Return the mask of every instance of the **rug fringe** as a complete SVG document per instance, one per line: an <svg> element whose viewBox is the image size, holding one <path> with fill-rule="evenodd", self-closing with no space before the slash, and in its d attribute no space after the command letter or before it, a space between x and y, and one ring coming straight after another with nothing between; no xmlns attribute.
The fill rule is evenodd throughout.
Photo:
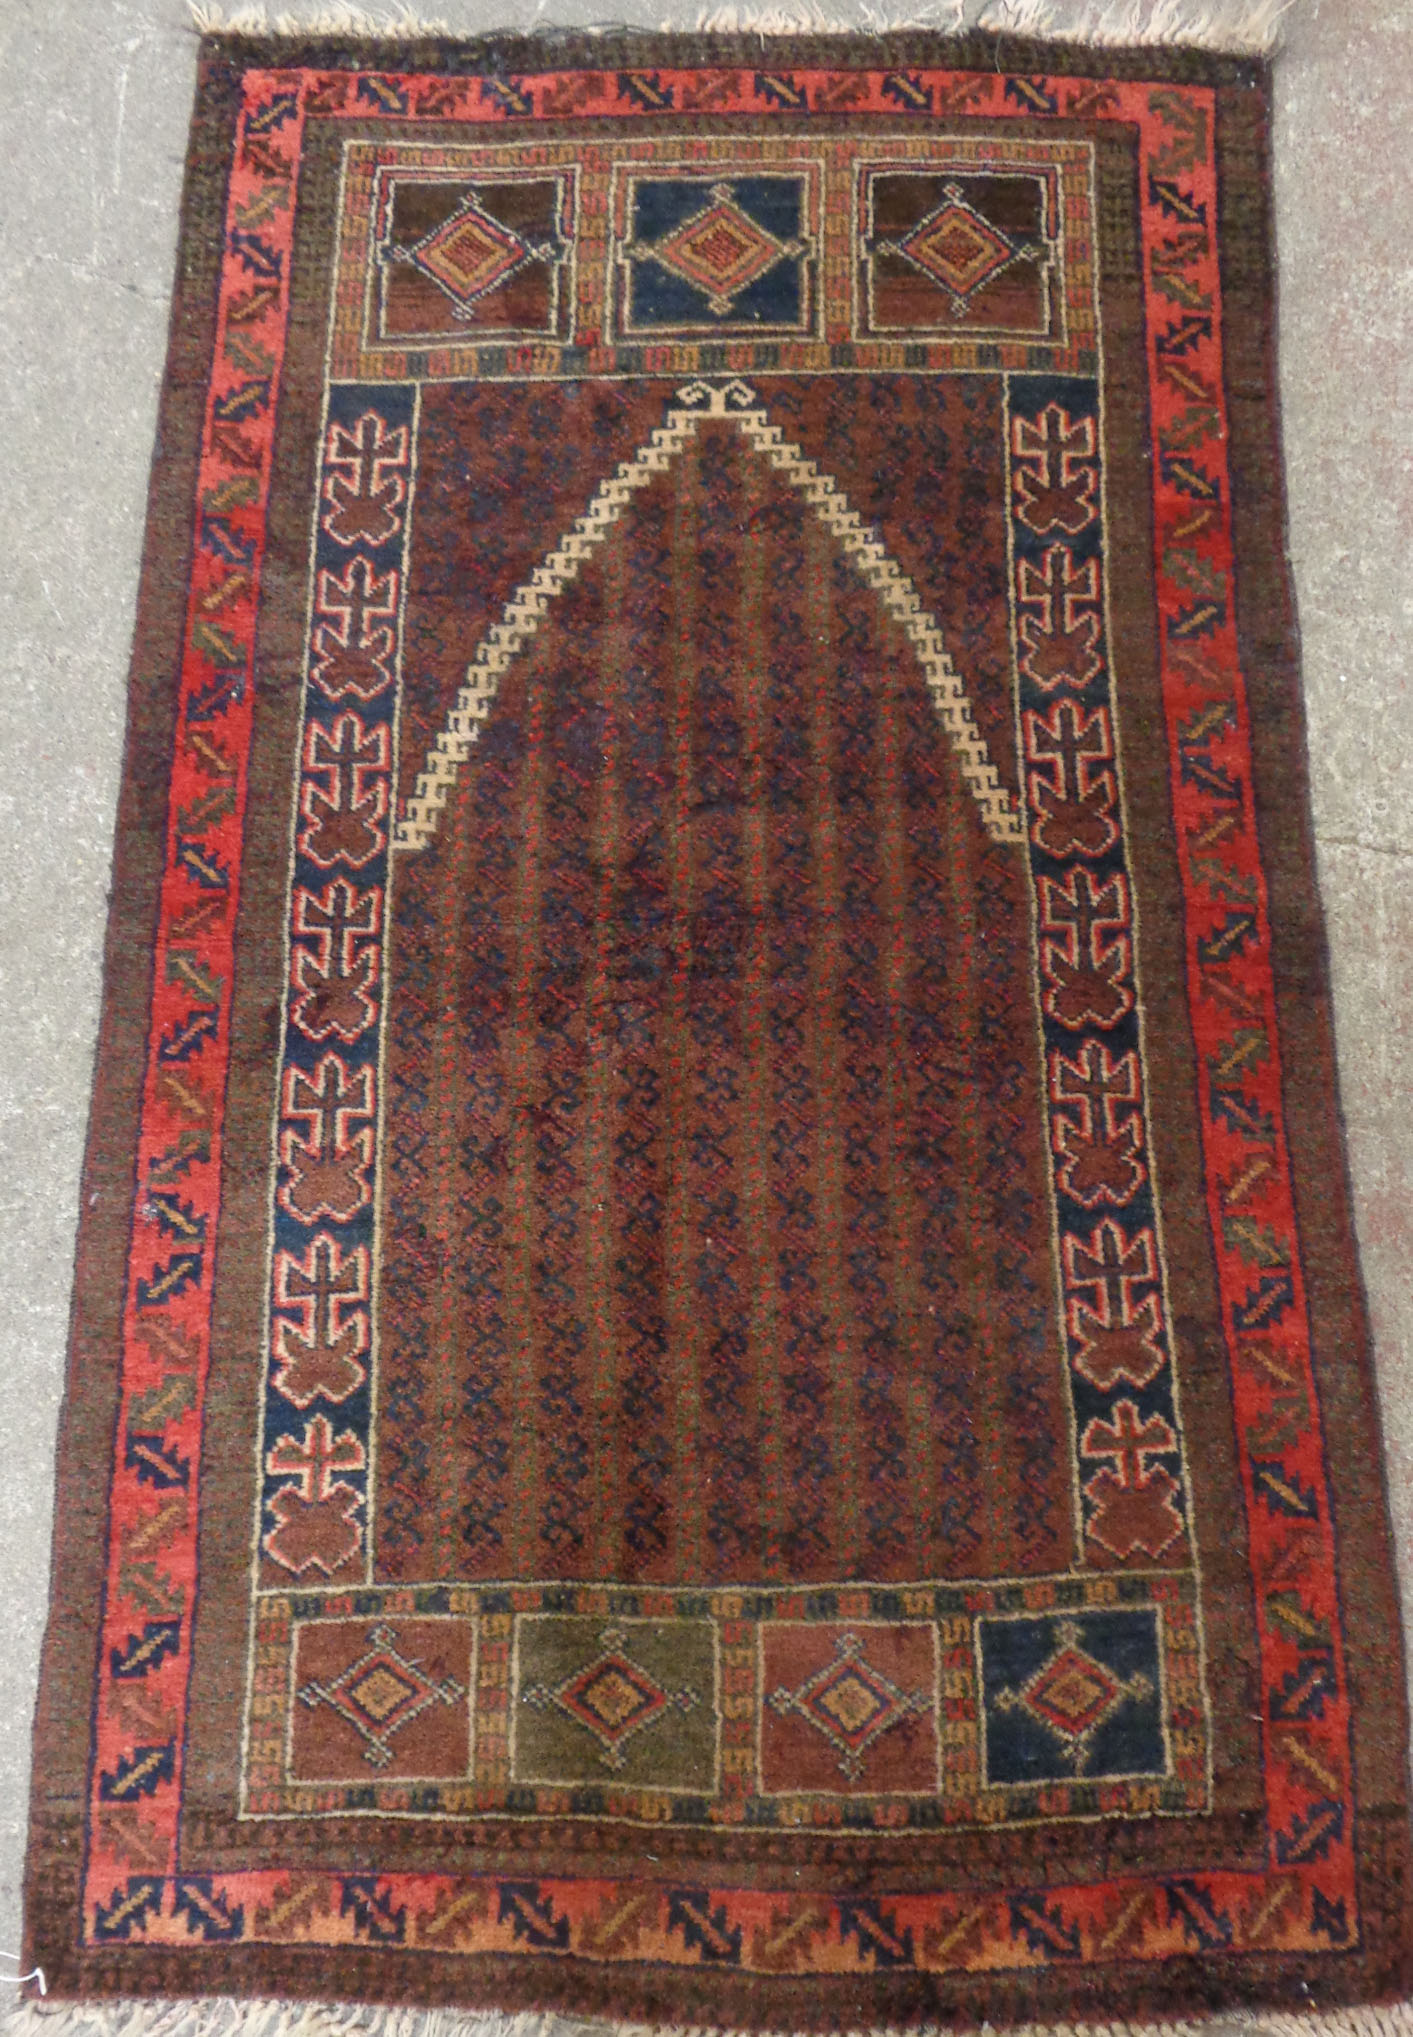
<svg viewBox="0 0 1413 2037"><path fill-rule="evenodd" d="M1279 45L1283 19L1297 0L1155 0L1001 0L989 0L969 23L969 0L849 0L850 15L814 0L716 0L701 8L695 24L698 32L772 34L859 34L914 29L956 32L968 27L1095 47L1182 45L1243 54L1267 54ZM421 15L403 0L380 12L348 4L324 5L306 15L269 11L259 4L226 8L216 0L187 0L192 21L200 34L278 36L340 35L360 39L465 34L445 18Z"/></svg>
<svg viewBox="0 0 1413 2037"><path fill-rule="evenodd" d="M0 2037L805 2037L803 2032L750 2033L711 2026L616 2023L545 2013L501 2014L391 2006L193 1998L20 2003L0 2016ZM1233 2011L1206 2018L1147 2023L1017 2025L1003 2037L1413 2037L1413 2001L1309 2012ZM903 2028L850 2029L838 2037L960 2037L957 2031L934 2023ZM988 2023L979 2037L1002 2037Z"/></svg>
<svg viewBox="0 0 1413 2037"><path fill-rule="evenodd" d="M1088 0L1074 8L1062 0L992 0L969 22L967 0L927 0L920 8L914 0L853 0L854 18L828 13L818 0L799 0L793 5L753 4L753 0L723 0L698 14L697 29L710 32L786 33L881 33L919 29L959 32L970 26L994 32L1096 47L1187 46L1240 54L1268 54L1279 45L1282 21L1297 0L1251 0L1244 6L1203 5L1194 0Z"/></svg>
<svg viewBox="0 0 1413 2037"><path fill-rule="evenodd" d="M751 0L719 0L719 4L702 7L694 27L703 33L746 33L759 35L881 33L897 29L926 29L950 33L964 29L966 0L926 0L922 8L905 0L853 0L857 19L847 20L827 12L818 0L799 0L793 5L751 4Z"/></svg>
<svg viewBox="0 0 1413 2037"><path fill-rule="evenodd" d="M300 36L341 35L362 40L376 40L391 37L451 36L459 33L448 19L420 15L401 0L393 0L392 12L376 14L357 6L342 4L323 6L303 16L286 12L272 14L260 5L225 8L215 0L187 0L193 26L204 35Z"/></svg>
<svg viewBox="0 0 1413 2037"><path fill-rule="evenodd" d="M1192 0L1088 0L1071 14L1055 0L991 0L980 15L977 26L1042 38L1054 38L1098 46L1183 45L1242 52L1267 53L1278 45L1283 20L1296 0L1249 0L1245 6L1229 7Z"/></svg>

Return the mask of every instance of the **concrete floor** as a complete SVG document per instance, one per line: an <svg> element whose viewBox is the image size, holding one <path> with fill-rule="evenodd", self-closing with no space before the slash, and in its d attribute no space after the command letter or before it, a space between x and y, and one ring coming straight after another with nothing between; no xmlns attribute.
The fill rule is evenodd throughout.
<svg viewBox="0 0 1413 2037"><path fill-rule="evenodd" d="M0 1485L5 1624L0 1659L0 1950L17 1946L30 1708L47 1588L52 1446L61 1380L80 1160L89 1088L128 652L196 49L184 0L0 0L0 291L12 310L0 327L5 489L0 494L0 555L10 561L3 589L0 816L0 1274L10 1471ZM1413 621L1407 533L1413 526L1413 0L1294 0L1278 72L1277 172L1282 274L1281 363L1293 554L1302 625L1321 874L1333 952L1343 1090L1405 1580L1413 1582L1413 689L1405 640ZM456 28L591 22L607 11L603 0L434 0ZM647 26L692 24L697 0L614 0L614 18ZM1081 12L1079 0L1054 0L1061 22ZM1241 14L1241 0L1216 0L1213 13Z"/></svg>

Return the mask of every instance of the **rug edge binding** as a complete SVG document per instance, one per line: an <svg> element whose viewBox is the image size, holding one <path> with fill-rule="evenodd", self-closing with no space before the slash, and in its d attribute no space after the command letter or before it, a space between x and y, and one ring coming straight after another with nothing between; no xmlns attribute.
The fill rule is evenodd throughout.
<svg viewBox="0 0 1413 2037"><path fill-rule="evenodd" d="M271 2000L241 2001L220 1997L55 2001L27 2000L0 2014L0 2037L570 2037L709 2037L810 2037L806 2032L741 2030L709 2025L620 2023L558 2013L521 2013ZM1399 2002L1316 2011L1233 2010L1207 2018L1146 2022L1022 2024L1010 2027L1005 2037L1413 2037L1413 1999ZM960 2037L950 2025L925 2023L850 2029L839 2037ZM979 2026L990 2037L994 2025Z"/></svg>
<svg viewBox="0 0 1413 2037"><path fill-rule="evenodd" d="M694 29L701 33L872 35L908 30L954 33L976 30L1097 49L1134 48L1191 48L1242 56L1270 56L1280 45L1285 17L1298 0L1247 0L1236 8L1205 0L1089 0L1068 19L1061 0L989 0L975 19L968 20L968 0L855 0L859 18L847 19L820 0L711 0L699 8ZM352 5L325 6L305 15L268 11L263 5L226 7L218 0L187 0L192 27L203 36L337 36L357 40L451 36L470 39L465 28L399 3L381 15ZM641 24L608 22L577 31L589 35L643 32ZM528 31L508 21L501 33L560 33L557 24L540 23Z"/></svg>

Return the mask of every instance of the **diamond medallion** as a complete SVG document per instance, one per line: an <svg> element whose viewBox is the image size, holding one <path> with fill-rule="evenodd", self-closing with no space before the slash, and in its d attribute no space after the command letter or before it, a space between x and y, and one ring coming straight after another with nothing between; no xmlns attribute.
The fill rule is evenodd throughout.
<svg viewBox="0 0 1413 2037"><path fill-rule="evenodd" d="M862 1639L849 1631L838 1639L833 1659L792 1691L780 1685L769 1697L769 1704L780 1717L793 1715L807 1722L839 1751L838 1769L852 1781L861 1777L865 1753L877 1739L906 1720L931 1710L935 1694L929 1687L905 1691L866 1659Z"/></svg>
<svg viewBox="0 0 1413 2037"><path fill-rule="evenodd" d="M714 314L728 316L738 296L779 262L798 251L797 244L779 241L738 206L726 185L713 186L709 204L651 249L653 259L704 294Z"/></svg>
<svg viewBox="0 0 1413 2037"><path fill-rule="evenodd" d="M494 217L472 192L466 196L458 210L411 247L394 251L437 285L460 312L467 313L481 299L504 284L528 264L544 258L554 251L534 245L513 229Z"/></svg>
<svg viewBox="0 0 1413 2037"><path fill-rule="evenodd" d="M312 1710L327 1705L352 1726L364 1743L364 1759L380 1768L392 1761L392 1738L434 1704L452 1706L467 1695L465 1687L451 1675L436 1681L424 1674L417 1661L396 1649L396 1630L381 1624L368 1631L369 1649L331 1680L310 1679L297 1692L299 1700Z"/></svg>
<svg viewBox="0 0 1413 2037"><path fill-rule="evenodd" d="M628 1637L622 1628L609 1626L600 1634L601 1654L560 1684L531 1683L521 1693L522 1702L538 1711L555 1709L592 1734L599 1746L601 1763L614 1770L624 1767L624 1745L670 1710L686 1714L701 1704L700 1694L689 1686L667 1688L628 1655Z"/></svg>
<svg viewBox="0 0 1413 2037"><path fill-rule="evenodd" d="M964 307L968 298L1015 260L1020 251L1008 237L964 202L956 188L949 186L949 197L897 243L898 252L946 291L957 309Z"/></svg>
<svg viewBox="0 0 1413 2037"><path fill-rule="evenodd" d="M1078 1774L1089 1765L1096 1734L1128 1701L1151 1698L1155 1687L1151 1676L1138 1669L1125 1676L1105 1665L1083 1646L1080 1626L1072 1620L1061 1620L1054 1630L1059 1644L1023 1686L1001 1690L994 1699L995 1708L1003 1713L1021 1711L1041 1726L1057 1745L1061 1760Z"/></svg>

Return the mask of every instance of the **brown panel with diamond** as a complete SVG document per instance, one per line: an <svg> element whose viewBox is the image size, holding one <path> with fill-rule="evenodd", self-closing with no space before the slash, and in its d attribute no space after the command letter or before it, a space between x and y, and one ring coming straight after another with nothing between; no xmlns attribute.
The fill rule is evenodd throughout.
<svg viewBox="0 0 1413 2037"><path fill-rule="evenodd" d="M761 1681L759 1786L762 1793L929 1794L939 1790L938 1706L940 1671L939 1633L933 1623L856 1623L849 1625L773 1622L760 1627Z"/></svg>
<svg viewBox="0 0 1413 2037"><path fill-rule="evenodd" d="M313 1620L299 1627L293 1667L294 1704L291 1709L289 1773L300 1782L362 1782L375 1773L394 1779L466 1776L470 1757L470 1702L474 1684L475 1633L469 1621L428 1619L377 1621Z"/></svg>
<svg viewBox="0 0 1413 2037"><path fill-rule="evenodd" d="M1055 340L1063 331L1063 302L1053 285L1060 272L1058 179L1054 171L973 173L957 168L919 170L869 167L860 170L859 268L860 336L978 333Z"/></svg>
<svg viewBox="0 0 1413 2037"><path fill-rule="evenodd" d="M376 333L379 341L440 343L448 336L515 334L567 339L572 306L563 276L573 245L574 177L567 171L546 175L502 173L471 182L408 174L388 182L382 197L387 229L381 244Z"/></svg>

